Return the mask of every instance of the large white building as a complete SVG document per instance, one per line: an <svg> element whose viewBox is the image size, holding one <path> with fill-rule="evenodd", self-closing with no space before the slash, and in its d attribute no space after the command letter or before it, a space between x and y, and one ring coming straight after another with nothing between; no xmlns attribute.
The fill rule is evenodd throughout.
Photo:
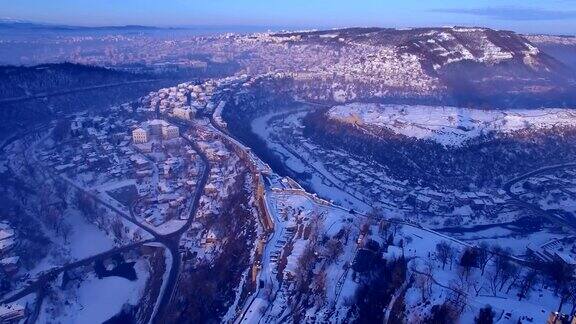
<svg viewBox="0 0 576 324"><path fill-rule="evenodd" d="M157 139L161 137L166 140L177 138L180 136L178 127L171 125L167 122L163 120L155 119L142 123L141 127L137 128L132 131L133 142L137 144L141 144L149 142L152 139Z"/></svg>
<svg viewBox="0 0 576 324"><path fill-rule="evenodd" d="M147 143L149 139L148 132L148 131L142 128L138 128L134 130L133 129L132 135L134 144L135 143Z"/></svg>

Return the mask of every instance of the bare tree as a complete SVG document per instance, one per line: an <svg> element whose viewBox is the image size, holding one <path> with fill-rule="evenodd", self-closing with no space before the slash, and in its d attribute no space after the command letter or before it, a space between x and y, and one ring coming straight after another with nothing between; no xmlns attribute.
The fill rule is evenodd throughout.
<svg viewBox="0 0 576 324"><path fill-rule="evenodd" d="M472 268L476 266L477 264L477 249L473 248L466 248L463 252L461 257L460 258L460 266L461 264L463 270L463 274L468 278L470 274Z"/></svg>
<svg viewBox="0 0 576 324"><path fill-rule="evenodd" d="M326 301L326 293L327 289L326 276L326 272L322 270L317 273L314 277L312 283L314 295L314 297L316 301L316 305L317 307L321 307Z"/></svg>
<svg viewBox="0 0 576 324"><path fill-rule="evenodd" d="M475 324L492 324L494 321L495 312L493 311L491 306L489 305L484 306L486 307L481 308L478 315L474 319Z"/></svg>
<svg viewBox="0 0 576 324"><path fill-rule="evenodd" d="M510 263L508 257L507 257L502 254L496 254L494 258L494 270L495 272L494 279L498 282L503 279L504 274L510 266Z"/></svg>
<svg viewBox="0 0 576 324"><path fill-rule="evenodd" d="M571 293L569 299L572 305L572 307L570 313L571 314L576 314L576 280L572 280L569 286L569 289Z"/></svg>
<svg viewBox="0 0 576 324"><path fill-rule="evenodd" d="M414 283L416 288L420 291L421 295L421 300L424 302L428 300L431 297L432 293L432 281L430 277L428 275L424 274L417 273L415 276L415 280Z"/></svg>
<svg viewBox="0 0 576 324"><path fill-rule="evenodd" d="M450 291L448 295L448 301L453 305L456 310L458 315L463 313L468 302L468 296L466 292L467 287L463 281L459 280L454 280L449 283Z"/></svg>
<svg viewBox="0 0 576 324"><path fill-rule="evenodd" d="M384 238L386 238L389 234L390 229L391 225L390 222L383 220L380 222L379 229L380 235Z"/></svg>
<svg viewBox="0 0 576 324"><path fill-rule="evenodd" d="M488 286L488 287L493 295L494 296L496 296L498 291L498 274L496 270L494 269L492 269L487 272Z"/></svg>
<svg viewBox="0 0 576 324"><path fill-rule="evenodd" d="M316 260L315 250L315 246L310 240L303 252L298 260L297 266L295 270L296 283L297 289L299 293L305 292L308 288L309 279L309 275Z"/></svg>
<svg viewBox="0 0 576 324"><path fill-rule="evenodd" d="M493 257L495 255L491 252L490 247L486 242L481 242L478 248L477 258L478 264L481 270L481 275L483 276L487 265Z"/></svg>
<svg viewBox="0 0 576 324"><path fill-rule="evenodd" d="M520 287L518 297L519 295L519 300L529 297L533 287L535 286L538 281L538 272L535 270L529 270L522 278L519 287Z"/></svg>
<svg viewBox="0 0 576 324"><path fill-rule="evenodd" d="M503 288L507 282L510 282L509 287L507 290L508 291L510 290L512 286L516 283L519 278L520 274L520 270L518 266L517 265L513 263L508 261L502 273L501 277L501 281L499 290L502 291Z"/></svg>
<svg viewBox="0 0 576 324"><path fill-rule="evenodd" d="M458 314L458 310L453 303L447 300L443 304L439 305L434 305L431 310L429 317L422 321L426 323L457 323L459 318L460 314Z"/></svg>
<svg viewBox="0 0 576 324"><path fill-rule="evenodd" d="M558 313L562 313L562 309L566 301L567 301L570 299L572 291L570 289L569 285L567 285L560 288L559 293L560 301L559 306L557 310Z"/></svg>
<svg viewBox="0 0 576 324"><path fill-rule="evenodd" d="M75 204L80 211L81 211L88 221L92 223L95 219L98 212L96 204L93 198L84 192L78 191L75 196Z"/></svg>
<svg viewBox="0 0 576 324"><path fill-rule="evenodd" d="M554 261L546 264L545 270L546 274L551 281L554 285L555 289L555 293L558 294L559 290L564 287L572 280L574 273L574 268L564 262L560 261Z"/></svg>
<svg viewBox="0 0 576 324"><path fill-rule="evenodd" d="M401 224L397 222L393 222L391 225L393 232L394 237L396 237L397 233L397 232L402 226Z"/></svg>
<svg viewBox="0 0 576 324"><path fill-rule="evenodd" d="M484 287L484 280L476 275L471 279L471 285L475 293L475 296L479 296L480 293Z"/></svg>
<svg viewBox="0 0 576 324"><path fill-rule="evenodd" d="M445 266L451 258L451 257L453 253L453 249L451 245L445 241L442 241L436 245L436 254L438 258L442 265L442 269L445 269Z"/></svg>
<svg viewBox="0 0 576 324"><path fill-rule="evenodd" d="M352 231L352 225L350 224L346 224L343 228L344 232L343 236L344 240L344 245L347 245L350 237L350 235Z"/></svg>

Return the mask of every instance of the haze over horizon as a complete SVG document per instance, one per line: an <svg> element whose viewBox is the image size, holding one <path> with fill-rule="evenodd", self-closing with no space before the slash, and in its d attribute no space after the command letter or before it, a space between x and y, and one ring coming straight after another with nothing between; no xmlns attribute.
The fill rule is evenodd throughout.
<svg viewBox="0 0 576 324"><path fill-rule="evenodd" d="M47 2L36 0L24 0L3 5L2 17L36 22L84 26L137 25L166 27L189 26L252 26L292 28L328 28L362 26L394 27L398 28L411 27L455 25L488 27L498 29L506 29L524 33L572 34L576 27L576 0L554 0L543 3L535 1L504 0L495 5L489 1L476 1L472 4L466 4L453 0L443 1L435 0L424 3L412 0L395 3L372 0L366 0L361 4L338 0L333 1L321 0L270 1L256 0L249 3L229 0L223 0L215 2L200 2L192 0L180 0L169 2L154 0L99 1L81 0L58 0Z"/></svg>
<svg viewBox="0 0 576 324"><path fill-rule="evenodd" d="M4 0L0 16L0 323L133 324L257 323L318 324L406 323L423 324L576 324L576 0L401 0Z"/></svg>

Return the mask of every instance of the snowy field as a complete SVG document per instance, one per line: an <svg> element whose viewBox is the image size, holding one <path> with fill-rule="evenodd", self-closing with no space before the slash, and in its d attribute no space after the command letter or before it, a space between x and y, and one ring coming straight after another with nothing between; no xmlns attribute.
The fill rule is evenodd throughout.
<svg viewBox="0 0 576 324"><path fill-rule="evenodd" d="M74 284L63 290L55 288L55 293L44 302L37 323L103 323L121 312L124 305L137 305L144 292L145 285L149 276L149 264L143 260L138 260L135 265L138 280L132 281L119 277L109 277L98 279L94 273L89 273L78 285Z"/></svg>
<svg viewBox="0 0 576 324"><path fill-rule="evenodd" d="M395 133L420 139L430 139L446 146L460 146L469 140L490 132L507 133L527 129L545 129L557 126L576 126L576 112L566 109L555 109L483 110L451 107L429 106L389 105L355 103L332 107L327 113L329 118L361 126L366 125L385 128Z"/></svg>

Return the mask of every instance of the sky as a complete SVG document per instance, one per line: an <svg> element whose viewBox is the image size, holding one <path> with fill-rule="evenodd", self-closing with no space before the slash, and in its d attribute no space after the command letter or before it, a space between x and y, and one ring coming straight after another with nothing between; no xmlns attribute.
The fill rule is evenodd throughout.
<svg viewBox="0 0 576 324"><path fill-rule="evenodd" d="M407 27L460 25L473 26L481 26L532 33L576 34L576 0L439 0L396 0L392 1L376 0L174 0L0 0L0 17L50 23L97 26L108 25L127 25L131 24L160 26L207 25L221 26L226 25L261 26L297 28L321 28L358 26Z"/></svg>

